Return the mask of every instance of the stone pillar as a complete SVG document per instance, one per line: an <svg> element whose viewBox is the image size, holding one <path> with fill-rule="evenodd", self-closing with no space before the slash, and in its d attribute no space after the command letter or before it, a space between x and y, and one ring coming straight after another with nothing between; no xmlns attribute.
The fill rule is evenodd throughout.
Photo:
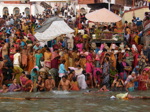
<svg viewBox="0 0 150 112"><path fill-rule="evenodd" d="M21 15L24 11L25 13L25 9L26 7L22 5L18 6L18 7L20 10Z"/></svg>
<svg viewBox="0 0 150 112"><path fill-rule="evenodd" d="M3 6L1 5L1 1L0 3L0 17L3 17Z"/></svg>
<svg viewBox="0 0 150 112"><path fill-rule="evenodd" d="M13 12L15 7L10 4L8 4L7 8L8 6L9 15L14 14L14 12Z"/></svg>
<svg viewBox="0 0 150 112"><path fill-rule="evenodd" d="M32 12L29 12L33 15L37 15L36 14L35 4L32 4L31 7L30 11Z"/></svg>

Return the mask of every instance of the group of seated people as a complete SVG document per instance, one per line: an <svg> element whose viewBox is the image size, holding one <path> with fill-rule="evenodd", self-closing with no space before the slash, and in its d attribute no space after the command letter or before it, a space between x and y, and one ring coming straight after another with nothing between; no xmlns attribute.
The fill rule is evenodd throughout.
<svg viewBox="0 0 150 112"><path fill-rule="evenodd" d="M69 69L68 73L61 77L57 83L56 78L58 77L54 77L54 76L50 74L46 75L46 78L43 78L43 76L37 74L33 76L34 75L25 75L27 74L23 71L20 77L19 83L18 84L17 79L13 79L13 83L11 84L4 84L3 83L2 88L0 91L1 93L12 92L16 92L20 91L25 92L36 92L51 91L56 89L57 86L58 88L58 90L70 91L78 91L81 89L93 88L93 85L91 85L92 82L90 74L86 73L86 71L81 69L82 70L82 74L78 75L75 74L76 71L72 69L69 68ZM100 89L96 92L106 92L111 90L114 91L123 91L132 92L136 89L142 90L146 90L148 81L149 81L147 77L146 78L147 71L145 70L143 70L142 75L138 76L137 76L135 72L132 72L130 76L129 74L125 81L119 76L116 74L108 90L108 85L105 85L101 80L101 83L95 83L94 87L98 88ZM95 75L98 77L101 77L100 81L101 79L102 81L102 75L98 70ZM78 68L77 71L79 71L81 67L78 64ZM99 81L97 80L93 79L97 82Z"/></svg>

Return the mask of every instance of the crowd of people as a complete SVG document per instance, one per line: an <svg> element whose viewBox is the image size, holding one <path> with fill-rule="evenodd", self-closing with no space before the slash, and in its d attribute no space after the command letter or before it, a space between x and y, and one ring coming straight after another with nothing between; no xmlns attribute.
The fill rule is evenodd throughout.
<svg viewBox="0 0 150 112"><path fill-rule="evenodd" d="M150 86L150 69L149 65L150 57L149 50L141 43L142 35L142 21L139 22L137 17L133 17L132 23L128 23L127 21L123 24L118 23L114 23L110 25L103 25L95 23L89 21L85 18L85 14L78 16L73 15L65 16L65 20L69 25L71 22L73 29L74 27L75 32L71 34L62 35L53 40L48 41L46 45L43 45L39 42L38 42L34 36L35 32L33 31L37 28L42 26L42 22L47 18L52 17L54 14L46 12L42 15L32 16L26 16L24 13L17 16L12 15L5 17L5 21L2 25L0 32L0 85L1 89L0 92L12 92L23 91L27 92L46 91L51 91L56 89L60 90L64 90L71 91L69 90L78 91L83 89L92 88L99 88L98 92L101 91L110 91L108 90L117 91L126 91L143 90L147 90ZM106 43L98 44L92 42L92 35L95 34L99 38L99 31L112 32L123 32L124 34L123 39L125 40L119 44L111 43L110 45ZM149 19L148 18L147 12L145 19ZM83 30L83 33L79 32L79 30ZM63 13L62 11L58 13ZM57 15L55 11L55 15Z"/></svg>

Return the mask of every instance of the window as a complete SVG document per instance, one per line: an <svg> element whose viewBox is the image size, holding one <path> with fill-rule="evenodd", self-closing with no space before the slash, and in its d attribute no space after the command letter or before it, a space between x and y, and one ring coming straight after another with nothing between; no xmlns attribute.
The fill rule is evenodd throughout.
<svg viewBox="0 0 150 112"><path fill-rule="evenodd" d="M25 12L26 16L30 15L30 10L27 6L27 8L25 8Z"/></svg>
<svg viewBox="0 0 150 112"><path fill-rule="evenodd" d="M3 15L8 15L9 13L8 9L9 8L5 7L3 9Z"/></svg>
<svg viewBox="0 0 150 112"><path fill-rule="evenodd" d="M14 15L19 15L20 13L20 9L17 7L15 7L13 13L14 11Z"/></svg>

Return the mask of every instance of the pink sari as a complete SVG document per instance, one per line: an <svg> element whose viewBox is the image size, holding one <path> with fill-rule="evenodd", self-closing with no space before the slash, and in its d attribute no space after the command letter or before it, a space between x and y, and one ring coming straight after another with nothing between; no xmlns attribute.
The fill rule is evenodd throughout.
<svg viewBox="0 0 150 112"><path fill-rule="evenodd" d="M79 52L81 52L83 48L83 43L80 43L75 46L77 47Z"/></svg>

